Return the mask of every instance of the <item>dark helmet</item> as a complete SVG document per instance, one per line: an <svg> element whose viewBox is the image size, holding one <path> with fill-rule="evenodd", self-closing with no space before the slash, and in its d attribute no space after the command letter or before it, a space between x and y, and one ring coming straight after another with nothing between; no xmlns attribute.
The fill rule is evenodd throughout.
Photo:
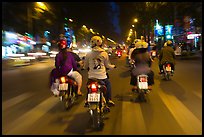
<svg viewBox="0 0 204 137"><path fill-rule="evenodd" d="M58 46L60 50L67 48L67 41L63 39L62 39L58 42Z"/></svg>

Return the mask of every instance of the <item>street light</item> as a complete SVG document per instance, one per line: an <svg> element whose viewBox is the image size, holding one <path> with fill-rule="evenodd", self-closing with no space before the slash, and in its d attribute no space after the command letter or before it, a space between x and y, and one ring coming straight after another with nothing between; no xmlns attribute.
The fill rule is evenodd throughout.
<svg viewBox="0 0 204 137"><path fill-rule="evenodd" d="M135 17L134 22L137 23L138 21L137 17L136 19Z"/></svg>
<svg viewBox="0 0 204 137"><path fill-rule="evenodd" d="M48 11L48 9L46 5L42 2L36 2L37 8L39 8L45 11L42 12L47 11Z"/></svg>
<svg viewBox="0 0 204 137"><path fill-rule="evenodd" d="M68 20L71 22L73 22L73 20L71 19Z"/></svg>
<svg viewBox="0 0 204 137"><path fill-rule="evenodd" d="M135 40L137 38L137 34L136 30L135 25L132 25L132 27L134 28L134 32ZM138 21L138 19L136 17L134 20L134 23L137 23Z"/></svg>
<svg viewBox="0 0 204 137"><path fill-rule="evenodd" d="M51 13L53 13L49 11L48 7L42 2L34 2L36 3L32 3L32 5L28 6L30 5L27 5L27 9L28 23L28 31L31 35L31 32L34 36L33 32L34 34L33 25L33 19L39 19L39 15L38 17L33 14L33 9L39 13L45 13L43 12L48 11ZM34 7L32 6L33 4L34 6Z"/></svg>

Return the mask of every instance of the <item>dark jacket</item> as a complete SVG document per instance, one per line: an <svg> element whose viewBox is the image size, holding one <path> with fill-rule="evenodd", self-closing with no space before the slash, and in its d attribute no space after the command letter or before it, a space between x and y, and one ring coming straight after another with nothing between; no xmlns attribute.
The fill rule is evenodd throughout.
<svg viewBox="0 0 204 137"><path fill-rule="evenodd" d="M151 64L152 62L148 52L147 53L147 49L143 49L142 48L138 49L134 49L131 55L131 60L132 58L135 62L135 66L137 66L132 70L132 74L134 75L143 74L141 73L145 74L149 73L151 70Z"/></svg>
<svg viewBox="0 0 204 137"><path fill-rule="evenodd" d="M159 63L162 64L163 64L167 61L173 63L175 66L175 56L174 49L173 48L169 46L166 46L162 48L159 55Z"/></svg>

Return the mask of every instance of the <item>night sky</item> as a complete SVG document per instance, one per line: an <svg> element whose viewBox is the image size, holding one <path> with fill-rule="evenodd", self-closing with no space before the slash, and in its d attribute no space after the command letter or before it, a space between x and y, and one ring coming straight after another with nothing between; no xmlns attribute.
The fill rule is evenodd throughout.
<svg viewBox="0 0 204 137"><path fill-rule="evenodd" d="M130 17L134 16L132 15L127 12L129 7L127 6L131 6L131 4L127 5L129 3L124 2L126 3L104 2L46 2L52 12L57 15L57 19L61 20L62 24L64 21L64 17L70 18L74 20L74 23L76 23L78 27L85 25L89 28L92 28L95 32L99 32L100 34L110 38L116 41L116 42L120 42L125 39L125 36L127 36L127 32L129 28L126 28L131 26L126 22L130 22ZM34 2L4 2L3 5L2 14L3 18L2 19L4 24L2 25L7 25L12 27L12 20L16 20L14 21L19 24L18 25L22 26L21 20L22 20L26 21L27 11L27 6L29 5L31 9L34 7Z"/></svg>
<svg viewBox="0 0 204 137"><path fill-rule="evenodd" d="M140 20L144 19L143 18L142 14L137 12L139 7L139 3L135 2L45 2L49 5L52 12L56 14L58 19L60 19L63 24L64 18L65 17L70 18L74 20L74 23L76 23L78 27L85 25L89 28L92 28L95 32L99 32L100 34L110 38L117 42L121 43L121 42L126 40L127 37L132 24L135 17L139 19ZM3 19L8 17L8 15L12 15L13 13L14 17L15 17L15 13L20 12L24 12L25 16L26 14L26 3L24 2L18 2L14 4L11 4L14 6L10 6L10 9L6 9L6 7L3 7L2 11L5 12ZM188 11L190 12L192 10L185 10L185 12ZM19 20L20 23L20 19L14 18L15 20ZM3 4L8 6L10 4ZM139 23L141 23L141 21L139 21L138 26L139 27ZM32 5L33 2L28 4ZM13 9L16 8L15 10ZM8 10L6 11L3 10ZM6 13L11 13L9 14Z"/></svg>
<svg viewBox="0 0 204 137"><path fill-rule="evenodd" d="M77 2L75 3L71 2L66 2L68 3L62 2L64 3L58 3L57 6L62 8L62 10L67 17L71 18L81 25L85 25L89 28L91 28L96 31L107 37L109 37L117 41L121 41L123 33L122 30L121 21L120 6L117 4L113 2ZM51 6L56 7L56 3L50 3Z"/></svg>

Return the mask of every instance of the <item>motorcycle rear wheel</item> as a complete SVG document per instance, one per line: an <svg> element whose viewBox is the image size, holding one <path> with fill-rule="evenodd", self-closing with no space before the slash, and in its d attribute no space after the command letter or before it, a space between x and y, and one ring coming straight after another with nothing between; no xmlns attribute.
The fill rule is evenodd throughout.
<svg viewBox="0 0 204 137"><path fill-rule="evenodd" d="M147 101L145 95L144 91L141 91L138 96L139 101L144 102L146 102Z"/></svg>
<svg viewBox="0 0 204 137"><path fill-rule="evenodd" d="M99 130L103 127L104 123L103 122L102 115L99 111L98 113L98 110L96 109L93 110L92 121L92 127L97 130Z"/></svg>

